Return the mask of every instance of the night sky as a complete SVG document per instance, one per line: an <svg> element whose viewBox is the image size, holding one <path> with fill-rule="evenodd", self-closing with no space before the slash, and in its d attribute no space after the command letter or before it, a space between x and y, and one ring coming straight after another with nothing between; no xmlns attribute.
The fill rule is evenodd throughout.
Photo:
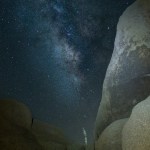
<svg viewBox="0 0 150 150"><path fill-rule="evenodd" d="M83 143L84 139L82 128L86 129L88 137L88 142L92 142L93 134L94 124L101 97L102 86L106 71L108 65L112 54L116 31L116 26L119 18L123 11L135 0L13 0L1 0L0 3L0 83L0 98L10 98L17 99L29 106L32 112L33 117L50 123L58 127L62 128L66 135L71 139L78 142Z"/></svg>

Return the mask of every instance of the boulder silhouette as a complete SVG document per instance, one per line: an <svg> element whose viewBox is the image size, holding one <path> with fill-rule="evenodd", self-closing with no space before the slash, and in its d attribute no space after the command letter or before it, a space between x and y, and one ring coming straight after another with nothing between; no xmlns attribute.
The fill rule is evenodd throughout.
<svg viewBox="0 0 150 150"><path fill-rule="evenodd" d="M97 114L95 130L95 139L97 140L104 129L111 123L116 120L129 117L131 113L133 107L148 96L150 92L150 32L150 0L138 0L130 6L123 14L120 18L117 28L117 32L114 49L110 63L106 73L106 75L103 86L102 98L99 109Z"/></svg>
<svg viewBox="0 0 150 150"><path fill-rule="evenodd" d="M44 148L44 150L57 150L55 149L60 150L58 149L62 150L66 150L66 149L68 142L67 138L65 138L65 137L61 130L55 127L50 125L51 124L45 123L35 119L33 122L32 128L32 132L36 137L38 141Z"/></svg>
<svg viewBox="0 0 150 150"><path fill-rule="evenodd" d="M31 128L32 116L30 110L23 104L15 100L0 100L0 120L2 120L0 126L9 127L7 126L11 127L11 124L16 124L14 125L18 126L30 129ZM8 122L6 123L4 122ZM9 125L8 123L9 122Z"/></svg>
<svg viewBox="0 0 150 150"><path fill-rule="evenodd" d="M67 146L69 143L67 139L62 132L62 131L55 127L32 118L32 116L30 110L23 104L15 100L0 100L0 129L1 127L0 134L0 149L5 150L67 150Z"/></svg>
<svg viewBox="0 0 150 150"><path fill-rule="evenodd" d="M30 128L31 130L31 121L32 119L31 114L29 110L25 105L14 100L0 100L0 142L0 149L3 150L42 150L42 147L38 142L35 136L31 133Z"/></svg>

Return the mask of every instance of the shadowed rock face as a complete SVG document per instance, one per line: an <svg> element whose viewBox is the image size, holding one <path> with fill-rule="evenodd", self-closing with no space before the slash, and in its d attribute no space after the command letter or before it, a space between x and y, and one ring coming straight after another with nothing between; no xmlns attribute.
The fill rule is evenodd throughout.
<svg viewBox="0 0 150 150"><path fill-rule="evenodd" d="M11 127L12 124L16 124L14 125L22 127L29 129L31 128L32 116L30 111L24 104L20 103L15 100L0 100L0 120L3 120L0 124L1 128L3 126L9 128L7 127Z"/></svg>
<svg viewBox="0 0 150 150"><path fill-rule="evenodd" d="M102 98L98 112L96 120L96 124L95 137L97 140L101 133L110 123L114 121L122 118L129 117L132 109L136 104L144 99L149 95L150 91L150 43L150 0L138 0L126 10L120 18L117 28L117 33L115 41L114 51L108 68L104 82Z"/></svg>
<svg viewBox="0 0 150 150"><path fill-rule="evenodd" d="M19 129L18 127L16 128L12 131L13 130L8 130L0 133L0 149L3 150L43 150L42 146L38 143L34 135L32 135L28 130L21 128L23 129Z"/></svg>
<svg viewBox="0 0 150 150"><path fill-rule="evenodd" d="M122 140L122 146L123 150L149 150L150 148L150 97L147 98L147 99L141 102L134 107L131 115L129 119L125 125L123 129Z"/></svg>
<svg viewBox="0 0 150 150"><path fill-rule="evenodd" d="M128 119L120 119L122 120L118 120L109 125L102 133L98 140L96 141L95 146L95 150L121 150L122 148L122 130L124 126Z"/></svg>
<svg viewBox="0 0 150 150"><path fill-rule="evenodd" d="M47 123L42 122L35 119L33 121L32 116L30 110L23 104L18 102L14 100L0 100L0 150L83 150L86 148L82 145L79 145L71 143L68 142L70 141L66 138L61 130Z"/></svg>
<svg viewBox="0 0 150 150"><path fill-rule="evenodd" d="M32 132L36 137L39 142L46 150L50 149L53 150L57 149L66 150L68 144L69 144L63 133L57 128L46 123L40 122L42 121L34 120L33 123L32 128Z"/></svg>
<svg viewBox="0 0 150 150"><path fill-rule="evenodd" d="M3 150L42 150L42 148L40 144L38 142L36 138L31 132L30 130L31 126L31 121L32 119L31 114L28 108L23 104L16 101L8 100L0 100L0 142L0 149Z"/></svg>
<svg viewBox="0 0 150 150"><path fill-rule="evenodd" d="M41 121L35 120L33 122L32 116L30 111L25 105L14 100L0 100L0 149L5 150L57 150L66 150L68 142L62 132L58 129L48 124L40 122Z"/></svg>

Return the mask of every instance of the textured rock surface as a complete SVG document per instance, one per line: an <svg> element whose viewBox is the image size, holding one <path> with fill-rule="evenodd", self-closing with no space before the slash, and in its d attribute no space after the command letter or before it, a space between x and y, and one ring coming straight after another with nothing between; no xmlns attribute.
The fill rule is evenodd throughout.
<svg viewBox="0 0 150 150"><path fill-rule="evenodd" d="M149 96L146 100L141 102L134 107L132 112L131 116L124 127L123 131L123 135L122 140L123 150L149 150L150 148L150 98Z"/></svg>
<svg viewBox="0 0 150 150"><path fill-rule="evenodd" d="M121 150L122 148L122 130L124 126L128 119L120 119L122 120L118 120L109 125L102 133L98 140L97 142L96 140L95 146L95 150Z"/></svg>
<svg viewBox="0 0 150 150"><path fill-rule="evenodd" d="M34 134L39 142L44 148L45 150L49 150L49 149L51 150L56 149L60 150L58 149L66 150L66 149L68 142L63 133L58 129L57 128L50 125L37 120L35 120L33 121L32 130L33 134Z"/></svg>
<svg viewBox="0 0 150 150"><path fill-rule="evenodd" d="M123 118L127 118L131 113L132 108L139 102L146 98L150 92L150 74L149 76L150 70L150 30L150 0L138 0L127 9L120 18L117 28L117 35L116 35L114 51L106 75L103 87L103 91L102 98L98 112L96 120L96 124L95 137L97 139L104 129L111 123L116 120Z"/></svg>

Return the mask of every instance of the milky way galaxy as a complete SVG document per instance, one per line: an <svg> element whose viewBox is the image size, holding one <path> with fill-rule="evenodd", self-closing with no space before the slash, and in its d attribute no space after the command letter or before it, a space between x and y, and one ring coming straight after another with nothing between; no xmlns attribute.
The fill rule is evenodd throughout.
<svg viewBox="0 0 150 150"><path fill-rule="evenodd" d="M65 133L70 139L80 143L84 143L83 127L86 132L88 142L92 142L94 124L101 96L102 86L106 70L110 60L113 49L116 31L116 27L119 17L122 13L134 0L113 0L115 1L107 0L103 1L91 0L38 0L34 1L28 0L0 1L0 58L0 98L14 98L19 100L28 105L31 110L34 117L35 118L48 122L63 129Z"/></svg>

